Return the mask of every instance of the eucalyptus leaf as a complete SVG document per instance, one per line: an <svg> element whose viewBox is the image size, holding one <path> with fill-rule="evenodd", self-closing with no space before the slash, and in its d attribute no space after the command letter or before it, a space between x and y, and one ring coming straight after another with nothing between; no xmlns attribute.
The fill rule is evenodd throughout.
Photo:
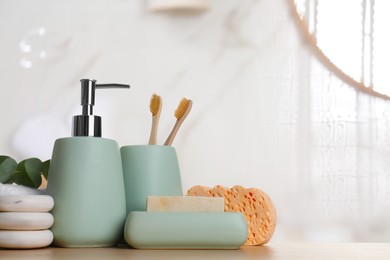
<svg viewBox="0 0 390 260"><path fill-rule="evenodd" d="M26 186L38 188L41 184L42 181L41 176L42 162L40 159L36 158L30 158L20 162L17 166L15 176L15 182L18 184L24 185Z"/></svg>
<svg viewBox="0 0 390 260"><path fill-rule="evenodd" d="M16 171L14 175L14 181L16 184L25 186L30 187L34 187L35 189L35 185L34 183L27 173L25 172Z"/></svg>
<svg viewBox="0 0 390 260"><path fill-rule="evenodd" d="M14 174L17 165L16 161L12 158L8 156L0 155L0 183L5 183L9 180L11 180Z"/></svg>
<svg viewBox="0 0 390 260"><path fill-rule="evenodd" d="M4 184L11 184L15 183L15 171L10 178L6 181L5 180Z"/></svg>
<svg viewBox="0 0 390 260"><path fill-rule="evenodd" d="M50 160L47 160L43 162L42 165L42 169L41 171L46 180L48 179L48 176L50 164Z"/></svg>

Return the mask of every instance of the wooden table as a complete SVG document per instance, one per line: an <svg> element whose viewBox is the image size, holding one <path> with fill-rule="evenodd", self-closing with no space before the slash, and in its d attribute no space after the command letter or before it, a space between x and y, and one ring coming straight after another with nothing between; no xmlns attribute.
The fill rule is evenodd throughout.
<svg viewBox="0 0 390 260"><path fill-rule="evenodd" d="M48 248L31 250L10 250L0 249L0 259L38 259L43 260L54 259L58 260L67 259L157 259L224 259L222 260L231 259L238 260L251 259L274 260L288 259L289 260L304 260L308 259L313 260L329 259L333 260L340 259L363 260L382 259L390 260L390 244L376 243L334 243L330 244L326 243L317 244L313 243L271 243L265 246L248 247L243 247L239 250L139 250L126 247L106 248L56 248L52 247Z"/></svg>

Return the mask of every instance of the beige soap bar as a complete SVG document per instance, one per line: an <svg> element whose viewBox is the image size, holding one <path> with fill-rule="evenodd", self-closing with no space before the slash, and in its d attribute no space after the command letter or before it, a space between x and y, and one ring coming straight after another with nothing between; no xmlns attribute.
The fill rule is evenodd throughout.
<svg viewBox="0 0 390 260"><path fill-rule="evenodd" d="M224 197L217 197L213 198L209 197L197 196L147 196L147 211L162 212L224 212Z"/></svg>
<svg viewBox="0 0 390 260"><path fill-rule="evenodd" d="M194 196L221 197L225 197L225 211L232 212L241 212L245 217L248 224L248 238L245 245L259 245L266 244L271 238L274 232L276 224L276 210L269 196L262 190L255 188L247 188L237 185L231 188L225 187L218 185L212 188L198 185L193 187L188 190L187 195Z"/></svg>

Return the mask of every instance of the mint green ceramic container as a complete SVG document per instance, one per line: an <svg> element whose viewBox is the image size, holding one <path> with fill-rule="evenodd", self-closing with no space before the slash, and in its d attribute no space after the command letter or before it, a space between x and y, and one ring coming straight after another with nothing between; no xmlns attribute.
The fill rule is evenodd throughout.
<svg viewBox="0 0 390 260"><path fill-rule="evenodd" d="M149 145L132 145L130 146L125 146L120 149L121 153L125 187L126 197L127 213L134 211L146 211L146 206L147 196L151 195L164 196L182 196L183 194L178 160L175 148L171 146Z"/></svg>
<svg viewBox="0 0 390 260"><path fill-rule="evenodd" d="M91 137L71 137L59 139L55 142L51 162L48 181L47 192L54 200L54 207L51 212L54 217L54 223L51 229L54 235L54 244L63 247L103 247L115 245L123 236L123 230L126 214L125 194L120 153L117 143L110 139Z"/></svg>
<svg viewBox="0 0 390 260"><path fill-rule="evenodd" d="M240 213L236 212L131 212L127 218L124 230L125 241L132 247L140 249L237 249L244 244L248 236L248 230L247 223L244 216Z"/></svg>

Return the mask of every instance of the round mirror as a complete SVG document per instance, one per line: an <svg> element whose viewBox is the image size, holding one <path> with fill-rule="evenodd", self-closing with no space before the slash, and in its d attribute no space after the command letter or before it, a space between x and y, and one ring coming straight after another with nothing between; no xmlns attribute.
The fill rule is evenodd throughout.
<svg viewBox="0 0 390 260"><path fill-rule="evenodd" d="M390 16L387 12L390 8L390 1L386 0L289 0L294 14L307 40L312 44L314 52L321 62L323 63L338 76L349 84L367 93L386 99L390 99L390 83L389 66L387 66L390 61L390 35L387 28L390 23Z"/></svg>

